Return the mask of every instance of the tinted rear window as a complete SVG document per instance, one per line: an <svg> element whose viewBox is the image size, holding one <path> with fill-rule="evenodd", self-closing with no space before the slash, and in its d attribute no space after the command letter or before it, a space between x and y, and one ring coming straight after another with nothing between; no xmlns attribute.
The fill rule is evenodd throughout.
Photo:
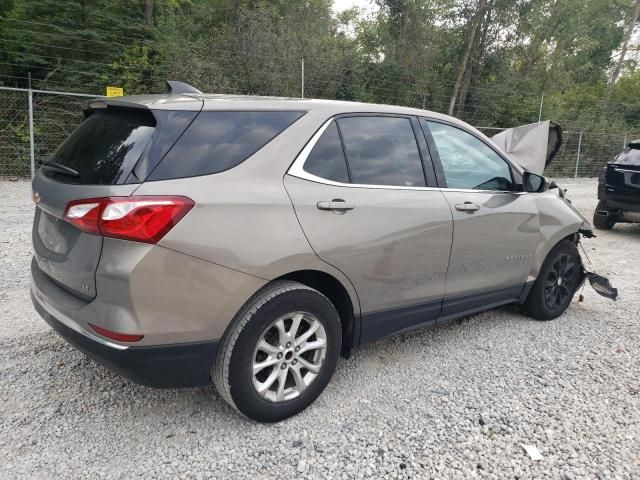
<svg viewBox="0 0 640 480"><path fill-rule="evenodd" d="M349 183L349 177L345 158L339 134L335 122L332 122L330 126L326 129L318 140L308 157L304 165L304 170L319 177L337 182Z"/></svg>
<svg viewBox="0 0 640 480"><path fill-rule="evenodd" d="M81 123L75 131L66 139L45 164L42 172L48 177L64 183L109 185L123 183L140 157L152 136L155 126L155 121L151 112L138 110L113 108L106 110L100 110L93 113ZM46 166L50 161L78 173L61 173L62 168L54 169Z"/></svg>
<svg viewBox="0 0 640 480"><path fill-rule="evenodd" d="M236 166L255 153L304 114L304 112L295 111L234 112L208 111L201 112L174 146L151 174L148 180L161 180L206 175L224 171Z"/></svg>
<svg viewBox="0 0 640 480"><path fill-rule="evenodd" d="M343 118L337 121L343 138L352 183L378 185L425 187L425 178L417 143L409 118L364 116Z"/></svg>

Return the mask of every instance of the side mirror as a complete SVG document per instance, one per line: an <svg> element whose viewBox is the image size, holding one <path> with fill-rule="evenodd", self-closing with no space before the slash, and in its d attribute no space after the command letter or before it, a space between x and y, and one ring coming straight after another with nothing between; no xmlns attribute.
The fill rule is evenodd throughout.
<svg viewBox="0 0 640 480"><path fill-rule="evenodd" d="M549 189L549 184L544 177L533 173L526 170L523 174L523 190L526 192L530 192L534 193L541 192L545 191Z"/></svg>

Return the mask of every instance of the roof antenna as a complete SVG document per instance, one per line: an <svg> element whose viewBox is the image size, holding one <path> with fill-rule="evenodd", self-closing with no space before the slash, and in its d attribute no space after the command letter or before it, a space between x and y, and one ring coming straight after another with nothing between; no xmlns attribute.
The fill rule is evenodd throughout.
<svg viewBox="0 0 640 480"><path fill-rule="evenodd" d="M188 93L201 95L204 93L192 86L184 82L178 81L166 80L167 89L168 93L173 94L184 94Z"/></svg>

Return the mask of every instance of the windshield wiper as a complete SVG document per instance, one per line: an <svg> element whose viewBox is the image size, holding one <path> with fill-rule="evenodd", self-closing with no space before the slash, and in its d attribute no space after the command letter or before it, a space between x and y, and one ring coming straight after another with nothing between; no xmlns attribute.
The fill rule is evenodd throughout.
<svg viewBox="0 0 640 480"><path fill-rule="evenodd" d="M75 170L71 168L53 161L49 161L45 163L44 162L43 167L44 167L57 172L60 173L75 177L80 177L80 173Z"/></svg>

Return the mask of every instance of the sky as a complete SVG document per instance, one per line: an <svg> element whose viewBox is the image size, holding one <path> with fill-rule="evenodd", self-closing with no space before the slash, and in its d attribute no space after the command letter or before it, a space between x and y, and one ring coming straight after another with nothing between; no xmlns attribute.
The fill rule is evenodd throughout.
<svg viewBox="0 0 640 480"><path fill-rule="evenodd" d="M360 8L364 9L368 11L373 7L373 2L370 0L334 0L333 3L334 9L336 12L340 12L351 7L356 6Z"/></svg>

